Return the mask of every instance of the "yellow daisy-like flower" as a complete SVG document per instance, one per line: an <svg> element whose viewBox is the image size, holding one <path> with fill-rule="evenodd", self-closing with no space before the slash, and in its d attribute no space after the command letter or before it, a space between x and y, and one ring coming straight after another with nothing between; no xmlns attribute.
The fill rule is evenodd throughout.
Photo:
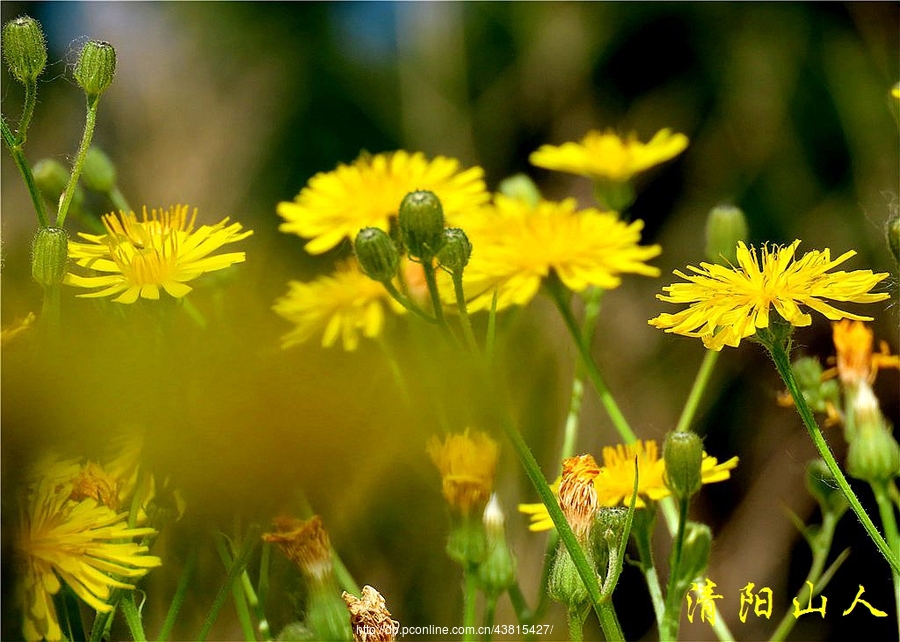
<svg viewBox="0 0 900 642"><path fill-rule="evenodd" d="M680 154L688 145L688 137L664 128L656 133L648 143L639 142L634 134L624 139L610 130L604 132L590 131L579 143L567 142L560 146L544 145L530 155L529 159L532 164L547 169L586 176L594 180L627 181L635 175Z"/></svg>
<svg viewBox="0 0 900 642"><path fill-rule="evenodd" d="M286 295L275 302L273 309L279 315L295 324L295 328L282 337L282 349L303 343L322 331L322 347L331 347L341 338L344 350L353 351L358 347L360 335L369 338L377 337L384 325L385 307L391 300L384 286L362 273L355 259L351 259L338 264L334 273L320 277L310 282L291 281ZM398 305L395 310L402 312Z"/></svg>
<svg viewBox="0 0 900 642"><path fill-rule="evenodd" d="M890 350L886 342L880 342L880 353L873 352L874 332L862 322L844 319L833 324L833 341L836 351L836 367L823 373L823 378L830 378L836 373L844 385L856 386L863 382L873 383L880 368L900 368L900 356L890 354Z"/></svg>
<svg viewBox="0 0 900 642"><path fill-rule="evenodd" d="M213 226L203 225L195 230L196 208L190 214L188 205L178 205L165 210L152 210L148 216L146 207L140 219L133 213L106 214L102 220L108 233L101 235L78 233L87 243L69 241L69 255L78 265L106 274L99 276L83 276L70 272L63 281L71 286L100 289L77 296L84 297L100 297L118 295L113 301L132 304L139 298L160 299L160 287L173 297L182 298L193 289L185 283L204 273L223 269L246 260L244 251L211 255L224 245L245 239L252 231L243 231L239 223L228 224L228 217Z"/></svg>
<svg viewBox="0 0 900 642"><path fill-rule="evenodd" d="M427 452L442 476L442 490L445 498L451 506L456 507L464 516L483 509L491 495L499 452L499 447L496 441L483 432L466 430L463 434L451 434L442 442L434 436L427 444Z"/></svg>
<svg viewBox="0 0 900 642"><path fill-rule="evenodd" d="M578 210L574 199L567 199L561 202L541 201L533 205L522 199L511 198L497 194L493 205L467 217L462 224L472 244L473 251L464 275L467 295L472 296L472 309L490 307L494 289L498 290L497 309L513 305L526 305L537 293L543 280L553 271L570 290L580 292L591 286L609 289L618 288L623 272L657 277L660 270L644 263L660 254L661 249L659 245L639 246L642 221L622 222L615 214L594 209Z"/></svg>
<svg viewBox="0 0 900 642"><path fill-rule="evenodd" d="M294 233L310 240L305 247L310 254L320 254L336 246L345 238L353 239L363 227L375 227L387 231L391 219L396 217L402 199L410 192L417 190L430 190L440 198L446 219L452 222L456 214L489 201L489 196L483 178L483 168L473 167L460 172L459 160L439 156L430 161L421 152L411 153L402 150L373 156L364 154L350 165L341 164L332 172L316 174L293 201L278 203L277 212L286 221L278 228L284 232Z"/></svg>
<svg viewBox="0 0 900 642"><path fill-rule="evenodd" d="M72 488L71 483L59 483L55 475L39 480L30 493L27 508L22 516L16 541L16 548L22 571L17 597L24 613L23 633L28 640L60 640L62 635L52 597L62 588L61 581L66 583L80 599L97 611L110 612L113 607L107 603L113 588L134 589L133 585L122 579L137 579L162 563L158 557L147 555L148 548L128 540L156 533L153 528L128 528L123 514L119 514L91 499L71 500Z"/></svg>
<svg viewBox="0 0 900 642"><path fill-rule="evenodd" d="M719 351L726 345L737 347L741 340L756 334L758 328L768 328L771 307L787 322L794 326L811 325L811 316L801 311L799 305L808 306L833 321L842 319L871 320L867 317L840 310L827 303L823 299L845 302L870 303L888 299L889 293L870 293L871 289L886 277L887 273L874 274L871 270L827 272L856 254L850 250L832 261L829 249L808 252L796 261L794 252L801 241L795 240L789 247L763 247L759 257L755 248L748 249L743 242L738 242L736 268L702 262L699 267L687 266L695 275L687 275L677 270L673 273L690 283L678 283L662 288L668 295L658 294L657 299L673 303L690 304L688 308L675 314L662 313L647 323L667 332L701 338L707 348Z"/></svg>
<svg viewBox="0 0 900 642"><path fill-rule="evenodd" d="M660 457L657 442L637 440L634 444L602 448L603 465L594 480L599 506L630 505L634 485L634 458L638 459L638 496L635 501L636 508L646 507L646 501L657 501L671 494L665 483L665 461ZM716 483L730 478L730 471L738 465L738 456L721 463L704 453L701 466L701 479L703 484ZM554 527L543 503L520 504L519 511L530 516L530 531L544 531ZM558 484L550 487L558 494Z"/></svg>

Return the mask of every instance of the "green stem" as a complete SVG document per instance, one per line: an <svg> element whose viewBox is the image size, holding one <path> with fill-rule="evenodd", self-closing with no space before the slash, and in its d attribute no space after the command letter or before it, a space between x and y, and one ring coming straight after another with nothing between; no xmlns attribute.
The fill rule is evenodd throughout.
<svg viewBox="0 0 900 642"><path fill-rule="evenodd" d="M115 209L127 213L132 211L127 201L118 186L113 186L111 190L107 193L107 197L109 198Z"/></svg>
<svg viewBox="0 0 900 642"><path fill-rule="evenodd" d="M845 555L839 556L828 572L822 573L831 548L834 534L839 518L831 513L824 513L821 526L815 536L806 538L812 551L813 557L810 569L804 582L795 597L799 605L808 604L809 600L824 589L830 576L839 564L845 559ZM791 607L785 613L769 642L782 642L792 630L797 620ZM819 587L815 594L810 591L810 584L814 587L818 583ZM822 582L823 577L827 579Z"/></svg>
<svg viewBox="0 0 900 642"><path fill-rule="evenodd" d="M383 281L382 283L390 296L407 310L429 323L434 324L438 323L436 319L426 313L411 302L408 298L398 291L391 281Z"/></svg>
<svg viewBox="0 0 900 642"><path fill-rule="evenodd" d="M645 577L656 617L658 627L662 626L665 608L665 604L659 579L655 566L651 543L652 530L656 520L649 517L642 517L633 531L638 553L639 565Z"/></svg>
<svg viewBox="0 0 900 642"><path fill-rule="evenodd" d="M520 624L531 624L535 619L533 611L529 608L518 582L515 582L508 590L509 598L515 612L517 620Z"/></svg>
<svg viewBox="0 0 900 642"><path fill-rule="evenodd" d="M17 133L16 140L19 145L24 145L27 137L27 132L34 110L36 104L37 84L36 80L32 80L25 83L25 96L22 114L17 127Z"/></svg>
<svg viewBox="0 0 900 642"><path fill-rule="evenodd" d="M895 554L900 555L900 538L893 504L889 496L887 484L883 482L877 482L871 484L879 509L879 513L885 530L886 538ZM892 574L895 602L895 608L897 612L898 626L900 626L900 575L895 570Z"/></svg>
<svg viewBox="0 0 900 642"><path fill-rule="evenodd" d="M165 618L157 638L160 642L165 642L168 638L173 628L179 612L186 599L189 585L198 560L199 546L195 544L191 547L177 586Z"/></svg>
<svg viewBox="0 0 900 642"><path fill-rule="evenodd" d="M28 163L21 145L8 127L6 121L2 118L0 125L3 140L9 151L25 183L37 215L40 227L45 228L50 226L43 199L36 185L32 171Z"/></svg>
<svg viewBox="0 0 900 642"><path fill-rule="evenodd" d="M128 591L124 593L119 602L121 608L132 637L135 642L146 642L146 638L143 627L140 613L135 602L134 597L135 591Z"/></svg>
<svg viewBox="0 0 900 642"><path fill-rule="evenodd" d="M839 487L868 534L890 565L894 573L900 573L900 564L891 548L880 534L855 494L837 463L813 416L813 414L799 388L794 377L787 352L781 342L774 340L759 332L760 338L771 354L777 369L793 398L797 409L820 455L828 467Z"/></svg>
<svg viewBox="0 0 900 642"><path fill-rule="evenodd" d="M86 155L92 139L95 126L99 101L99 95L88 100L85 126L82 138L73 165L69 182L63 194L56 220L56 227L63 227L84 163Z"/></svg>
<svg viewBox="0 0 900 642"><path fill-rule="evenodd" d="M259 539L259 526L252 525L230 567L223 584L216 595L210 610L195 640L202 642L207 638L226 600L234 582L243 571Z"/></svg>
<svg viewBox="0 0 900 642"><path fill-rule="evenodd" d="M239 623L243 633L245 640L252 641L256 639L248 605L248 596L244 590L245 586L243 581L246 576L246 570L240 574L242 581L237 581L232 583L232 595ZM233 563L229 547L224 536L216 538L215 543L216 549L222 563L225 568L230 568Z"/></svg>
<svg viewBox="0 0 900 642"><path fill-rule="evenodd" d="M60 297L60 286L56 285L44 287L43 294L43 300L41 318L41 322L51 337L58 338L60 334L61 326Z"/></svg>
<svg viewBox="0 0 900 642"><path fill-rule="evenodd" d="M474 354L478 354L479 350L478 345L472 327L470 318L468 313L463 286L462 271L453 271L452 278L457 306L464 335L469 348Z"/></svg>
<svg viewBox="0 0 900 642"><path fill-rule="evenodd" d="M563 460L574 455L579 428L581 407L583 398L585 370L584 363L580 360L576 363L575 373L572 383L569 408L564 428L564 434L560 460ZM581 330L581 339L586 340L593 335L600 310L600 301L603 291L597 288L592 288L587 294L585 301L585 308L584 319Z"/></svg>
<svg viewBox="0 0 900 642"><path fill-rule="evenodd" d="M456 339L451 332L443 311L443 305L440 297L440 293L437 285L435 269L430 259L421 261L426 281L432 304L433 312L436 322L445 338L451 346L458 345Z"/></svg>
<svg viewBox="0 0 900 642"><path fill-rule="evenodd" d="M507 416L501 414L500 423L507 437L513 446L528 477L546 508L560 538L567 550L585 586L592 605L597 615L607 640L623 640L622 634L610 602L604 602L601 593L596 572L589 563L585 554L570 527L536 460L521 435L515 428Z"/></svg>
<svg viewBox="0 0 900 642"><path fill-rule="evenodd" d="M499 290L495 288L493 293L491 306L489 314L486 333L485 350L485 360L489 365L493 364L496 342L496 323L498 296Z"/></svg>
<svg viewBox="0 0 900 642"><path fill-rule="evenodd" d="M719 356L720 352L712 350L707 350L697 374L675 429L676 432L684 432L689 430L695 416L701 398L708 384L711 374Z"/></svg>
<svg viewBox="0 0 900 642"><path fill-rule="evenodd" d="M462 638L464 642L472 642L478 638L474 633L475 629L478 584L477 571L476 567L471 564L465 564L464 577L464 592L463 619L464 633Z"/></svg>
<svg viewBox="0 0 900 642"><path fill-rule="evenodd" d="M613 424L626 444L633 444L637 438L615 401L591 355L589 346L583 337L567 300L567 292L557 278L548 278L546 282L547 288L560 312L569 331L575 343L587 373L598 394L600 400L607 412Z"/></svg>
<svg viewBox="0 0 900 642"><path fill-rule="evenodd" d="M677 533L673 546L669 580L667 588L664 617L660 630L660 639L665 640L677 640L681 613L680 608L682 596L678 586L683 582L680 573L680 567L683 549L688 506L690 502L686 499L679 499L679 517Z"/></svg>

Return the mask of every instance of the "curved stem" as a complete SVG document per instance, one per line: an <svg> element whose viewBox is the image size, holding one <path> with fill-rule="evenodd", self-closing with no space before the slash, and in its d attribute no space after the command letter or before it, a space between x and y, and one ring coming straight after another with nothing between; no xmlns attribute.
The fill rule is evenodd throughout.
<svg viewBox="0 0 900 642"><path fill-rule="evenodd" d="M818 426L808 405L795 380L786 350L780 342L769 340L762 334L761 339L771 354L777 369L794 400L797 409L820 455L825 462L842 492L845 496L854 512L870 537L891 566L894 573L900 573L900 565L895 554L875 526L847 481Z"/></svg>
<svg viewBox="0 0 900 642"><path fill-rule="evenodd" d="M436 319L415 306L410 300L397 290L395 286L389 281L383 281L382 283L390 296L399 303L407 310L429 323L434 324L439 323Z"/></svg>
<svg viewBox="0 0 900 642"><path fill-rule="evenodd" d="M15 164L23 178L32 201L40 227L45 228L50 226L43 199L36 185L33 174L20 144L12 133L4 119L1 119L0 124L3 140L13 158Z"/></svg>
<svg viewBox="0 0 900 642"><path fill-rule="evenodd" d="M587 343L583 337L566 298L566 292L563 285L555 278L549 278L546 282L547 288L561 314L578 350L588 376L594 386L603 405L613 424L626 444L633 444L637 438L615 401L594 361Z"/></svg>
<svg viewBox="0 0 900 642"><path fill-rule="evenodd" d="M36 79L25 83L25 97L22 114L18 124L16 140L19 145L23 145L27 137L27 132L34 110L36 104L37 86Z"/></svg>
<svg viewBox="0 0 900 642"><path fill-rule="evenodd" d="M479 350L477 342L475 338L467 308L462 279L462 271L457 272L455 270L452 274L455 296L461 324L466 341L470 349L473 353L477 354Z"/></svg>
<svg viewBox="0 0 900 642"><path fill-rule="evenodd" d="M85 126L81 142L78 149L72 169L69 182L63 194L56 220L56 227L63 227L75 191L93 135L96 121L99 97L88 100Z"/></svg>

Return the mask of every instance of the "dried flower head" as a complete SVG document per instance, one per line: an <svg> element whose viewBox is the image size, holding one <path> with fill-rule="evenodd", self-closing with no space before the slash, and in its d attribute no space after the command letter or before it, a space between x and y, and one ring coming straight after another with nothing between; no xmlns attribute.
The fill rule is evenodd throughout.
<svg viewBox="0 0 900 642"><path fill-rule="evenodd" d="M390 618L392 614L387 610L385 600L377 590L367 584L362 590L362 597L358 598L345 591L342 595L350 614L350 622L355 642L393 642L396 638L399 628L399 622Z"/></svg>
<svg viewBox="0 0 900 642"><path fill-rule="evenodd" d="M329 537L319 516L315 515L309 520L301 520L287 516L280 516L272 520L277 532L263 534L264 541L276 544L283 553L308 577L320 580L332 573L333 563Z"/></svg>
<svg viewBox="0 0 900 642"><path fill-rule="evenodd" d="M562 475L559 487L559 504L576 537L583 542L588 538L599 503L594 481L600 471L594 458L588 454L563 459L562 466Z"/></svg>

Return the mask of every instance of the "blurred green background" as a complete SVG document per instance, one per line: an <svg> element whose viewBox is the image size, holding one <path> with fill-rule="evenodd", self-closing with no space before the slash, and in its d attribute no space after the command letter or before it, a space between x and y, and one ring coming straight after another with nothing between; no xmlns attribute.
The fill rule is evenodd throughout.
<svg viewBox="0 0 900 642"><path fill-rule="evenodd" d="M745 209L754 243L804 240L800 248L859 252L845 267L891 271L892 300L869 306L877 336L898 349L897 267L884 243L883 224L899 205L897 104L888 89L900 78L900 12L898 3L4 3L0 8L4 22L25 12L43 23L50 55L26 149L29 159L71 159L83 127L83 97L70 77L79 44L90 38L110 41L118 50L118 78L102 100L95 142L118 163L121 187L135 209L189 202L208 224L228 215L255 231L242 245L248 254L223 291L199 287L191 299L212 321L209 333L177 320L165 342L145 331L155 312L139 305L123 319L110 314L117 306L65 297L62 314L72 331L63 345L50 347L25 340L4 349L2 373L3 554L8 556L15 490L26 462L45 446L90 457L127 424L149 428L148 460L182 484L190 508L187 518L159 544L166 565L177 570L186 541L210 525L231 533L233 514L264 523L306 495L356 580L379 588L395 618L405 625L457 625L461 606L458 570L442 552L447 522L438 476L423 449L437 429L431 401L451 405L467 390L462 370L394 324L385 330L407 367L421 369L422 408L404 408L378 347L367 343L355 355L311 346L280 352L277 338L290 328L269 309L291 278L304 280L328 271L347 246L322 257L307 256L298 237L277 232L276 202L292 199L311 176L368 152L408 149L484 167L489 188L516 171L530 174L550 199L573 195L590 205L588 181L530 167L526 156L541 144L580 139L589 128L637 132L643 141L664 126L689 135L692 144L683 155L640 178L632 216L646 221L644 242L662 244L661 279L630 278L606 297L593 349L611 388L639 435L660 440L673 427L704 351L699 342L665 335L645 323L664 308L654 297L676 268L703 260L702 228L708 209L723 201ZM710 523L716 538L709 574L725 597L720 607L739 640L765 637L775 622L737 620L740 590L748 581L774 589L776 619L804 579L810 557L784 509L817 520L802 483L804 464L815 452L795 412L775 406L780 381L760 347L750 344L723 353L695 426L712 456L742 458L733 480L704 490L693 515ZM542 300L502 320L511 405L549 478L554 476L575 354L551 305ZM888 570L851 516L844 518L834 550L852 546L851 558L828 587L828 615L800 619L792 639L842 639L866 625L875 640L897 634ZM5 149L2 157L3 325L40 308L41 291L29 276L29 245L36 223L25 189ZM512 452L504 443L498 485L526 596L534 600L545 537L528 533L514 505L535 498ZM654 637L649 599L638 571L627 569L615 598L627 638ZM188 639L196 631L222 575L213 557L205 561L195 602L174 634ZM597 401L588 393L579 448L597 454L617 437ZM287 623L299 588L280 559L271 597L273 630ZM148 631L157 629L178 573L149 575ZM823 357L832 353L829 324L819 316L796 336L801 351ZM897 372L885 372L875 388L893 424L900 421ZM16 638L18 619L10 595L13 569L4 563L2 638ZM22 91L3 69L3 114L17 119ZM842 618L861 583L868 601L892 615L878 620L859 608ZM239 633L228 611L213 635L226 640ZM714 639L706 624L683 628L684 639ZM562 609L554 609L549 620L565 632ZM453 418L465 424L468 413L457 400ZM840 454L843 441L837 429L828 436ZM505 599L499 621L513 622ZM875 506L863 487L863 504Z"/></svg>

